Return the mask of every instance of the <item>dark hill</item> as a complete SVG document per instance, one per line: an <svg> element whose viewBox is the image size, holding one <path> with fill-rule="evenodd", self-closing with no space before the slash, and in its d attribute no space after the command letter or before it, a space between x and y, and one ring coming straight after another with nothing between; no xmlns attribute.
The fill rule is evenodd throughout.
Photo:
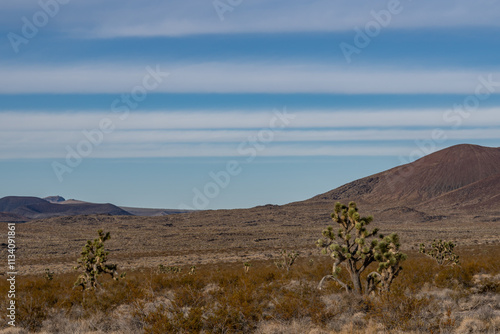
<svg viewBox="0 0 500 334"><path fill-rule="evenodd" d="M12 212L18 208L30 205L43 205L49 203L45 200L37 197L29 197L11 196L7 196L9 197L4 197L0 199L0 212Z"/></svg>
<svg viewBox="0 0 500 334"><path fill-rule="evenodd" d="M0 211L18 215L32 219L38 219L51 217L79 215L98 214L123 215L131 215L130 213L112 204L96 204L92 203L70 204L59 204L51 203L43 199L32 197L5 197L0 200Z"/></svg>
<svg viewBox="0 0 500 334"><path fill-rule="evenodd" d="M24 217L14 214L10 213L0 212L0 222L16 223L19 222L25 222L29 220L28 218Z"/></svg>

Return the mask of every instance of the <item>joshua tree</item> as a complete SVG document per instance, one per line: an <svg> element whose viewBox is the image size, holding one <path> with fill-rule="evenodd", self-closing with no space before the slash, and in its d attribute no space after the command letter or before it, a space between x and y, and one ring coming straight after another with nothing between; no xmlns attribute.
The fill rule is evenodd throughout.
<svg viewBox="0 0 500 334"><path fill-rule="evenodd" d="M46 268L45 271L45 276L44 276L46 280L51 281L49 280L53 280L54 276L54 272L52 271L48 268Z"/></svg>
<svg viewBox="0 0 500 334"><path fill-rule="evenodd" d="M81 269L83 270L82 274L78 276L75 286L81 286L84 291L87 288L94 289L101 285L98 281L98 277L102 274L109 274L114 280L118 280L119 278L123 278L125 274L118 275L117 270L117 264L106 264L109 252L105 251L104 244L111 237L109 232L104 234L103 230L98 230L98 237L92 241L88 240L83 249L80 257L77 261L79 265L74 268L77 269Z"/></svg>
<svg viewBox="0 0 500 334"><path fill-rule="evenodd" d="M246 273L248 273L249 270L251 266L252 266L250 262L244 262L243 264L245 272Z"/></svg>
<svg viewBox="0 0 500 334"><path fill-rule="evenodd" d="M419 252L428 256L436 260L437 263L441 266L451 266L459 264L459 256L454 253L454 249L456 245L451 241L436 240L435 238L432 243L430 249L426 248L425 244L420 244Z"/></svg>
<svg viewBox="0 0 500 334"><path fill-rule="evenodd" d="M374 259L380 263L376 272L370 273L367 278L367 294L375 290L378 285L381 291L388 292L393 281L398 275L402 269L399 262L406 260L407 256L399 251L400 244L398 234L392 233L391 235L387 236L380 241L374 249Z"/></svg>
<svg viewBox="0 0 500 334"><path fill-rule="evenodd" d="M395 233L385 238L378 234L378 228L368 231L367 227L373 220L373 216L361 217L354 202L350 202L348 206L336 203L332 219L340 226L336 234L332 226L323 231L323 237L317 241L317 246L321 248L324 254L330 254L334 261L331 275L324 276L318 286L320 290L325 279L333 279L348 291L353 291L358 294L362 294L361 273L374 261L380 261L378 272L371 273L367 278L365 293L373 292L377 286L381 286L384 290L389 290L390 285L401 269L399 262L405 259L405 255L399 252L399 240ZM340 267L341 263L347 269L353 287L339 279ZM376 239L367 240L379 236L380 242Z"/></svg>
<svg viewBox="0 0 500 334"><path fill-rule="evenodd" d="M286 270L287 274L288 273L291 267L295 262L299 255L299 251L293 251L287 252L286 250L282 249L280 252L279 258L275 261L275 264L278 269L281 269Z"/></svg>
<svg viewBox="0 0 500 334"><path fill-rule="evenodd" d="M196 266L194 265L190 267L189 275L195 275L196 273Z"/></svg>

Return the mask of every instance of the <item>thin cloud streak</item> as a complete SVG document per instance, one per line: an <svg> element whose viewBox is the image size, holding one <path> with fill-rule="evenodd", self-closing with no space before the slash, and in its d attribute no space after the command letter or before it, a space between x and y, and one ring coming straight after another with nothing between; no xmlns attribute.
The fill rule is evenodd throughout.
<svg viewBox="0 0 500 334"><path fill-rule="evenodd" d="M173 111L155 112L131 112L123 120L119 118L124 114L118 114L108 111L54 113L30 111L20 112L0 112L0 131L70 131L79 132L98 128L101 120L109 118L118 130L156 130L205 129L215 130L220 129L260 129L268 127L274 115L273 111L251 110L246 110L227 112L193 110L180 112ZM292 110L288 108L287 113L295 116L294 120L287 125L287 129L304 128L334 128L338 129L347 128L389 128L434 127L451 128L457 126L458 122L468 127L481 127L500 126L500 108L481 108L471 112L467 118L462 117L451 105L449 109L403 109L387 111L381 110Z"/></svg>
<svg viewBox="0 0 500 334"><path fill-rule="evenodd" d="M80 37L95 38L166 36L178 36L208 34L271 33L317 31L321 32L348 31L357 26L363 27L372 18L369 12L386 9L388 4L369 1L359 1L353 2L324 0L308 1L293 0L281 1L265 1L261 0L243 1L239 6L232 6L233 10L226 12L222 22L213 5L213 1L197 0L172 0L168 1L152 0L139 2L128 0L110 0L106 1L88 0L84 2L74 1L65 6L63 13L54 19L54 25L57 30ZM393 29L470 26L499 26L500 11L498 1L484 0L477 0L473 2L466 0L445 0L437 1L427 0L413 1L403 0L399 2L403 12L392 18L389 28ZM4 3L0 27L4 30L17 30L21 16L29 16L40 9L38 2L17 0Z"/></svg>
<svg viewBox="0 0 500 334"><path fill-rule="evenodd" d="M106 135L104 146L110 145L149 144L204 143L240 143L257 136L258 131L252 130L215 130L211 131L201 130L179 131L171 130L169 131L119 131ZM405 141L430 139L433 129L413 130L400 130L396 129L380 130L306 130L280 131L273 134L273 142L338 142L361 141ZM51 131L25 132L7 131L0 133L0 149L31 148L35 150L51 145L57 145L62 146L78 142L83 139L81 133L68 131ZM473 129L447 130L443 132L447 139L456 140L479 139L500 139L500 130L496 128L475 128Z"/></svg>
<svg viewBox="0 0 500 334"><path fill-rule="evenodd" d="M236 158L247 159L250 155L242 155L234 145L216 145L212 146L204 144L193 145L179 144L160 145L142 144L135 144L133 145L110 145L106 147L98 147L93 152L91 158L102 159L133 158L176 158L199 157L232 157ZM259 157L296 157L319 156L397 156L406 154L412 149L411 145L407 146L397 145L391 145L382 147L376 146L351 147L346 145L314 145L314 146L295 144L270 145L264 150L259 152ZM27 147L23 150L15 149L17 150L8 149L0 154L0 160L25 159L65 159L67 152L60 148L49 148L43 151L37 150L31 150Z"/></svg>
<svg viewBox="0 0 500 334"><path fill-rule="evenodd" d="M336 66L325 64L271 64L247 63L243 64L219 63L203 63L177 67L161 64L160 69L172 74L154 91L173 93L332 93L357 94L473 94L481 76L497 78L500 74L499 70L488 72L468 69L456 70L408 70L404 68L390 67L381 69L361 68L348 69L344 66ZM141 84L146 72L142 66L97 64L82 66L74 66L18 68L0 67L0 94L37 93L129 93L135 87Z"/></svg>

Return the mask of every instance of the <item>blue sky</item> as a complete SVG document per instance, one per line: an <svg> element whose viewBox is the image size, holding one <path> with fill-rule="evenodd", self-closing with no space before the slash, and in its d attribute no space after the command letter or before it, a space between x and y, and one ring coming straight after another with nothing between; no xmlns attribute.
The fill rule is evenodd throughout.
<svg viewBox="0 0 500 334"><path fill-rule="evenodd" d="M270 203L281 204L306 199L353 180L405 163L438 149L465 142L498 148L500 140L500 10L499 1L360 1L294 0L190 1L42 0L38 2L19 0L0 4L0 135L0 195L61 196L131 206L205 209L248 207Z"/></svg>

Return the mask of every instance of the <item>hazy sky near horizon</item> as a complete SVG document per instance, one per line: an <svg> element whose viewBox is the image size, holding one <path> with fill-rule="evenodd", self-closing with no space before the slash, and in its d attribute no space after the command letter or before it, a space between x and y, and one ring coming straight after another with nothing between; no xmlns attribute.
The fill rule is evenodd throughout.
<svg viewBox="0 0 500 334"><path fill-rule="evenodd" d="M306 199L356 179L417 159L436 150L461 143L500 147L500 0L415 1L249 0L134 1L20 0L0 3L0 197L11 195L38 196L60 195L64 197L129 206L206 209L248 207L270 203L281 204Z"/></svg>

